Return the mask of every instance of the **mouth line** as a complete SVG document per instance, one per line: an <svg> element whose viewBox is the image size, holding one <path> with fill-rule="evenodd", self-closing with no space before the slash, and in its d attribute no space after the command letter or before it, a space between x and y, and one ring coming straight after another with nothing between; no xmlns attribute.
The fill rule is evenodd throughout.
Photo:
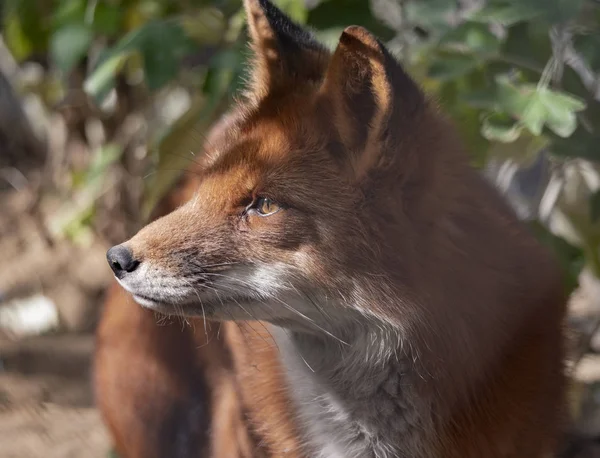
<svg viewBox="0 0 600 458"><path fill-rule="evenodd" d="M212 297L200 298L193 295L184 295L172 298L166 297L159 297L146 294L138 289L115 277L120 285L130 294L132 299L139 305L145 309L168 315L183 315L191 318L200 317L206 318L221 308L219 304L223 305L223 302L232 302L237 304L249 302L250 298L240 296L239 294L235 294L228 297Z"/></svg>
<svg viewBox="0 0 600 458"><path fill-rule="evenodd" d="M199 306L193 303L185 304L179 306L171 302L156 299L141 295L132 294L134 301L145 309L151 310L166 315L171 316L175 315L190 318L208 318L212 309L209 305Z"/></svg>
<svg viewBox="0 0 600 458"><path fill-rule="evenodd" d="M171 302L167 300L154 297L140 293L120 279L115 276L117 281L132 297L137 303L146 308L156 309L166 307L173 307L176 305Z"/></svg>

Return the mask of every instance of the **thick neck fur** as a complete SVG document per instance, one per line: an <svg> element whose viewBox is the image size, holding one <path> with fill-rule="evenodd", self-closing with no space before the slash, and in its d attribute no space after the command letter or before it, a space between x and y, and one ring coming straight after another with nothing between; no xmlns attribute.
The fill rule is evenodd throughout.
<svg viewBox="0 0 600 458"><path fill-rule="evenodd" d="M363 328L347 335L349 343L343 344L329 337L293 332L279 328L273 331L290 386L289 392L296 405L299 422L305 433L307 455L322 458L413 457L428 456L425 446L427 439L423 432L432 430L429 399L419 398L416 394L414 383L419 381L407 355L400 346L396 332L383 330Z"/></svg>

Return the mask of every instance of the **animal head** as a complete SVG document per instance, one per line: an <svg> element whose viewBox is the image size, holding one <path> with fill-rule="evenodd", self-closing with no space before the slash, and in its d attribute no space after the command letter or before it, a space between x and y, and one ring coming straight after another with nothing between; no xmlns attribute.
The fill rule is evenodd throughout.
<svg viewBox="0 0 600 458"><path fill-rule="evenodd" d="M163 312L223 319L260 319L292 327L324 327L325 320L339 322L365 315L374 316L386 312L364 298L385 290L387 284L410 281L408 265L413 262L420 233L434 215L433 209L443 192L444 176L451 176L457 149L448 138L449 129L405 71L378 39L359 26L345 28L334 51L330 52L267 0L244 0L254 57L247 94L213 131L206 142L199 169L199 183L192 198L178 209L144 227L136 236L108 251L108 260L119 282L143 306Z"/></svg>

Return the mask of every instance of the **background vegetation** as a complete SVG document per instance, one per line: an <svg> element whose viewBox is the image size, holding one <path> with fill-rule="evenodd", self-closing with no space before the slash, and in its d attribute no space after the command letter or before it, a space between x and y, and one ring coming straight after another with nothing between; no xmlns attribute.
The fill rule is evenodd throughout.
<svg viewBox="0 0 600 458"><path fill-rule="evenodd" d="M2 32L0 90L10 82L24 101L25 115L34 121L36 136L15 136L22 113L2 97L0 105L0 157L0 190L30 188L35 197L27 208L50 245L60 241L85 247L97 240L120 242L141 225L155 202L200 150L204 132L229 104L243 83L248 53L241 0L5 0L1 10ZM297 21L313 28L319 37L333 47L345 25L362 24L378 35L401 60L409 71L455 120L472 154L472 163L490 176L507 195L519 213L557 253L565 269L568 289L577 288L581 269L600 277L600 56L600 1L592 0L281 0L275 2ZM576 355L589 351L590 339L584 339ZM596 318L588 324L590 337L600 324Z"/></svg>
<svg viewBox="0 0 600 458"><path fill-rule="evenodd" d="M77 203L51 221L52 234L77 238L90 227L102 233L108 196L114 189L123 188L119 201L135 220L142 219L179 170L200 147L202 132L223 110L242 84L247 55L243 14L239 0L6 0L3 10L3 36L7 48L19 64L37 62L35 76L16 82L22 92L38 95L43 110L57 111L64 116L69 136L77 137L87 151L80 157L67 157L44 183L43 191L77 199ZM480 166L509 161L509 176L520 168L538 164L542 155L550 170L536 181L537 202L528 202L527 217L534 217L545 227L577 247L594 273L600 273L598 217L600 213L600 198L595 181L581 177L600 157L598 149L599 128L600 2L589 0L504 0L476 1L426 0L326 0L322 1L282 0L277 3L296 20L314 28L320 37L332 46L346 24L362 24L378 34L405 63L408 69L456 120L472 152L474 165ZM557 241L569 264L577 258L576 251ZM582 264L568 266L573 274ZM552 222L557 211L561 222Z"/></svg>

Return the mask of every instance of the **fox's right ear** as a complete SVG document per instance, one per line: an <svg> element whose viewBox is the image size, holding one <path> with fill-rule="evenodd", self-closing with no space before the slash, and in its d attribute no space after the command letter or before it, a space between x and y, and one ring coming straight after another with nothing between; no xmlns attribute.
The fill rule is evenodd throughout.
<svg viewBox="0 0 600 458"><path fill-rule="evenodd" d="M313 38L310 32L304 29L294 22L268 0L244 0L244 5L247 17L251 45L254 52L255 58L251 76L251 96L256 99L263 99L267 94L279 91L287 91L295 85L310 82L321 81L329 58L329 52Z"/></svg>
<svg viewBox="0 0 600 458"><path fill-rule="evenodd" d="M350 26L344 30L327 69L321 93L334 123L339 141L343 148L336 148L338 157L345 165L349 163L354 179L359 179L379 165L395 159L384 155L384 151L395 151L395 148L384 148L391 142L400 142L407 136L413 135L410 130L415 116L423 105L424 97L420 90L401 66L378 39L361 26Z"/></svg>

